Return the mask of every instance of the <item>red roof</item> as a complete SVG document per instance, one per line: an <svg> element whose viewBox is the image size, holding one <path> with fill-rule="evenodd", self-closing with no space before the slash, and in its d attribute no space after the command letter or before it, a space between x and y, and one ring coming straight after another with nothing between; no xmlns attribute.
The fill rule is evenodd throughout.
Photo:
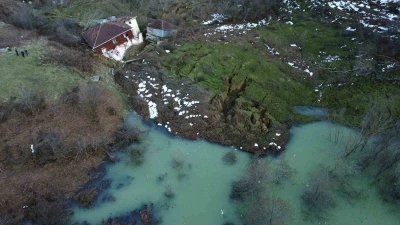
<svg viewBox="0 0 400 225"><path fill-rule="evenodd" d="M119 22L115 21L111 21L94 27L82 33L83 37L92 49L94 49L98 47L108 41L132 29L132 27L124 23Z"/></svg>

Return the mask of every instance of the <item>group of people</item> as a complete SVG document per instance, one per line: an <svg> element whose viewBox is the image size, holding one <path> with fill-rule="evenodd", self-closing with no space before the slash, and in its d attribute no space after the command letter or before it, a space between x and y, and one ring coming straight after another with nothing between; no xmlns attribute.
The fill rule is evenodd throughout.
<svg viewBox="0 0 400 225"><path fill-rule="evenodd" d="M28 52L25 48L25 50L20 51L20 53L22 56L23 57L28 56ZM19 52L17 48L15 47L14 49L17 56L19 56Z"/></svg>

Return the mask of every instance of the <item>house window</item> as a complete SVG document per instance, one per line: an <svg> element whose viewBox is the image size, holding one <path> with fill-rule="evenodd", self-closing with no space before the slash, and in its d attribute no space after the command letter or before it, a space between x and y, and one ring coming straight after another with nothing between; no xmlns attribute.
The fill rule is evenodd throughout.
<svg viewBox="0 0 400 225"><path fill-rule="evenodd" d="M106 52L106 48L104 47L101 48L102 53L105 53Z"/></svg>
<svg viewBox="0 0 400 225"><path fill-rule="evenodd" d="M129 38L128 33L127 35L125 32L124 37L128 39Z"/></svg>
<svg viewBox="0 0 400 225"><path fill-rule="evenodd" d="M115 44L117 44L117 40L116 39L112 39L112 43Z"/></svg>

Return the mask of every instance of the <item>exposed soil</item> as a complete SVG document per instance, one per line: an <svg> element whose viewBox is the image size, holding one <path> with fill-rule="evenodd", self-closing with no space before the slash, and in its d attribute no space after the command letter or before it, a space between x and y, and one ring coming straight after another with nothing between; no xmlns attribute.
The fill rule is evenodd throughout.
<svg viewBox="0 0 400 225"><path fill-rule="evenodd" d="M262 112L260 117L256 117L248 114L240 108L243 107L238 100L238 95L246 85L232 86L228 78L226 81L226 87L228 91L228 95L223 95L211 96L208 91L201 88L195 83L187 81L169 79L162 70L157 70L150 61L150 65L146 63L141 65L135 64L127 66L116 74L115 79L130 95L130 106L147 120L150 119L150 114L148 102L151 101L157 104L158 116L154 118L154 122L161 126L165 127L173 134L190 139L202 138L214 142L229 146L234 146L244 151L263 155L269 150L279 151L284 149L284 145L288 140L289 136L288 131L289 124L285 128L269 120L267 112ZM188 107L182 107L182 101L191 102L198 102L194 106ZM140 92L143 87L143 82L147 82L146 91ZM180 95L182 97L177 101L173 100ZM162 86L165 86L170 90L164 91ZM276 144L269 145L271 141ZM186 113L179 113L186 110ZM279 136L275 135L277 132Z"/></svg>

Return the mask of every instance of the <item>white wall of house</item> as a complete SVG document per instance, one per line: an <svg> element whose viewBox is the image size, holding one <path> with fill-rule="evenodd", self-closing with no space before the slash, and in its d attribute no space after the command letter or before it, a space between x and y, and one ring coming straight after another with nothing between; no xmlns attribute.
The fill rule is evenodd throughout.
<svg viewBox="0 0 400 225"><path fill-rule="evenodd" d="M129 20L125 21L126 24L132 27L132 31L135 37L139 37L138 36L140 32L140 30L137 22L136 17L134 17Z"/></svg>

